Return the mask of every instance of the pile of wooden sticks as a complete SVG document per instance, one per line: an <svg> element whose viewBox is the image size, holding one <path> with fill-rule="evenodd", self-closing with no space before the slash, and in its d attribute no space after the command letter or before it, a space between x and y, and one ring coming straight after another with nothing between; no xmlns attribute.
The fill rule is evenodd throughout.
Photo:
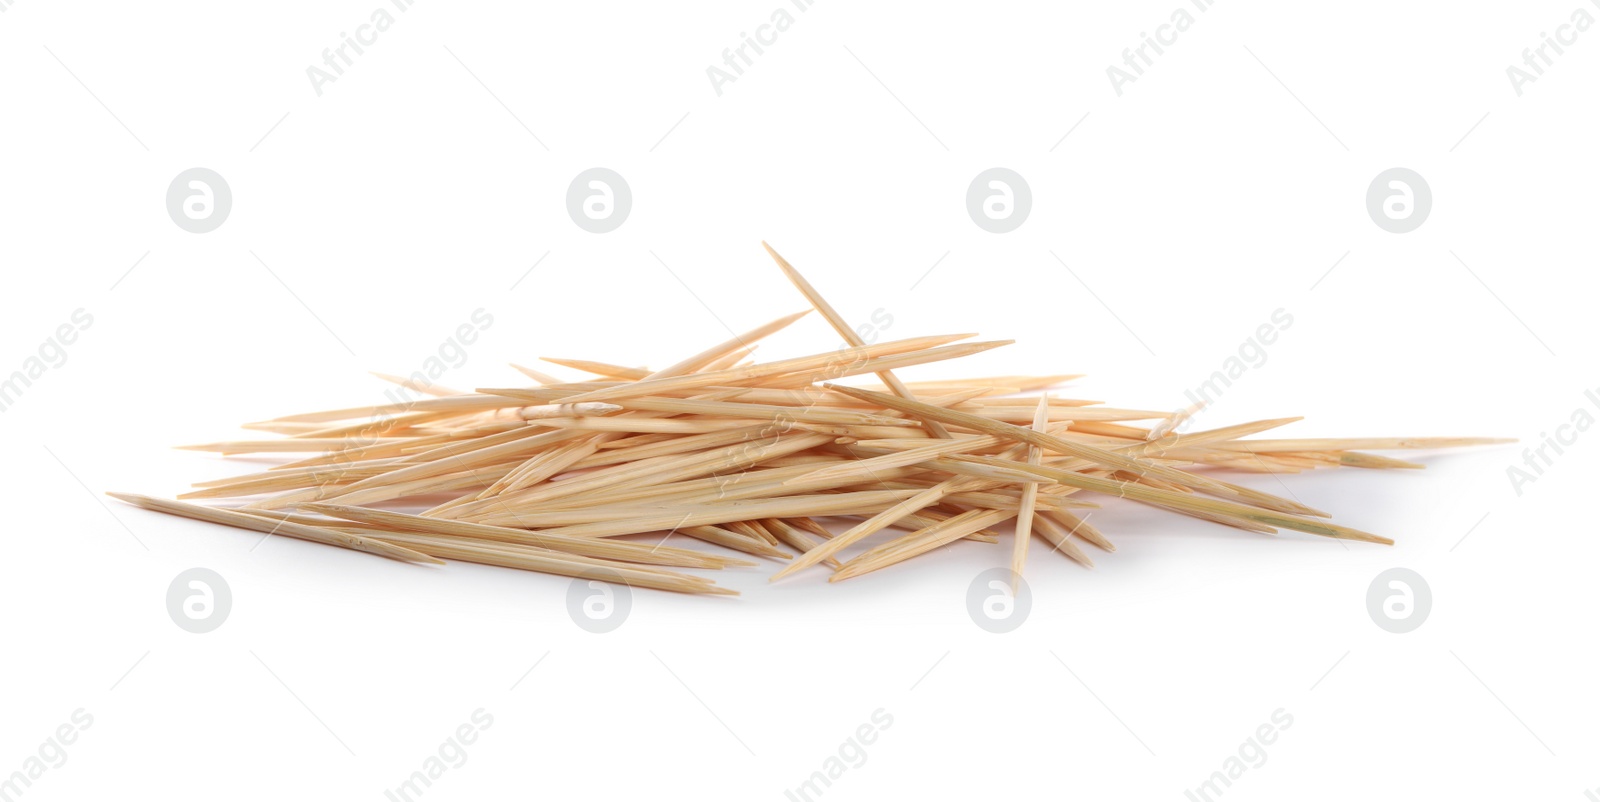
<svg viewBox="0 0 1600 802"><path fill-rule="evenodd" d="M1006 342L961 343L971 335L927 336L868 345L790 264L768 246L770 256L849 347L810 356L755 363L748 358L756 343L809 313L785 316L657 371L587 361L547 359L594 376L574 383L519 367L537 385L457 393L408 379L387 377L425 396L412 402L299 414L246 426L283 437L189 447L224 454L273 453L311 454L267 471L198 484L180 499L245 499L233 509L113 492L116 498L153 510L423 563L460 560L687 593L738 594L684 570L758 565L745 559L665 544L672 537L698 540L755 557L788 562L772 579L821 565L838 581L883 569L960 540L998 543L997 526L1013 521L1011 569L1020 577L1033 535L1072 560L1091 565L1083 545L1111 552L1111 541L1082 517L1094 498L1113 496L1254 533L1288 529L1329 537L1388 544L1391 540L1332 523L1317 509L1193 470L1204 466L1253 472L1292 472L1335 465L1379 469L1423 467L1367 451L1461 446L1504 441L1467 438L1245 439L1298 419L1269 420L1179 434L1187 414L1116 408L1043 393L1069 376L1010 376L922 383L901 382L893 370L980 353ZM847 386L838 380L872 375L882 384Z"/></svg>

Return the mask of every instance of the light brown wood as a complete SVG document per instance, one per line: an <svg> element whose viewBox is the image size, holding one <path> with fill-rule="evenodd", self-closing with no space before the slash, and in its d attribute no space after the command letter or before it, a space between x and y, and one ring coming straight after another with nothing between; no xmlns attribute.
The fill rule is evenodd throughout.
<svg viewBox="0 0 1600 802"><path fill-rule="evenodd" d="M1485 437L1258 438L1301 419L1288 416L1180 433L1200 407L1166 412L1058 396L1049 391L1080 376L1062 373L903 382L894 371L980 355L1010 341L970 342L971 334L929 335L868 344L793 265L763 242L772 261L812 308L773 319L654 371L585 358L545 359L588 376L575 382L513 364L533 386L455 390L399 375L373 374L416 395L408 401L307 412L244 425L270 439L241 439L184 447L218 454L279 456L270 468L196 484L180 498L229 501L237 509L121 493L113 497L155 511L423 563L459 560L587 579L601 573L639 588L732 596L736 592L688 572L760 565L731 553L786 563L769 580L790 577L818 564L832 570L831 581L861 577L949 545L988 565L1004 552L979 553L1004 538L994 528L1015 517L1008 565L1020 582L1035 535L1070 560L1093 567L1082 543L1112 554L1116 548L1083 511L1126 501L1252 533L1291 531L1381 545L1391 539L1329 522L1327 512L1225 478L1228 474L1289 473L1347 467L1377 470L1418 469L1424 464L1371 452L1489 445L1508 441ZM813 310L831 327L832 350L752 362L757 343L798 322ZM844 384L842 379L875 377L880 384ZM837 535L816 519L840 518ZM711 546L681 548L684 538Z"/></svg>

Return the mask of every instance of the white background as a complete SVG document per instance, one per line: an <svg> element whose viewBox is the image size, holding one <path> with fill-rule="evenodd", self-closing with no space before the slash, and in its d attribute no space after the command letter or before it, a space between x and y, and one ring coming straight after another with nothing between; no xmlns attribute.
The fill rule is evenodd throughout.
<svg viewBox="0 0 1600 802"><path fill-rule="evenodd" d="M1225 799L1456 798L1573 799L1598 788L1593 495L1600 433L1586 433L1518 497L1505 470L1588 402L1595 366L1595 98L1600 32L1586 31L1518 97L1505 71L1587 1L1542 0L1471 11L1458 4L1216 2L1118 97L1105 72L1181 4L815 4L718 96L705 72L781 3L457 4L420 0L318 96L305 72L381 3L12 3L0 15L0 263L5 266L0 373L15 370L80 307L94 323L1 417L9 514L0 583L0 775L20 769L79 707L94 720L24 798L384 798L481 707L495 720L425 799L573 797L784 799L881 707L894 721L822 798L1033 797L1184 799L1281 707L1294 721ZM1392 548L1300 536L1260 537L1114 501L1093 518L1119 547L1090 571L1034 547L1032 617L1012 635L982 632L964 609L971 577L1008 559L1009 545L962 544L877 575L830 586L818 570L769 586L770 565L725 575L744 597L703 599L640 591L621 630L592 636L567 617L567 579L459 564L435 569L173 519L102 501L105 489L173 495L192 482L260 467L168 448L234 436L237 423L312 409L381 402L384 386L363 371L412 372L479 307L495 321L442 384L464 388L518 383L507 363L560 355L658 367L804 304L758 247L763 237L785 252L852 322L889 312L891 338L966 330L1019 341L1005 350L903 376L1086 373L1069 395L1170 410L1280 307L1295 323L1199 422L1204 427L1299 413L1284 435L1499 435L1522 444L1424 456L1426 472L1326 472L1238 480L1334 512L1338 521L1397 538ZM1031 217L1009 235L980 231L963 208L971 178L994 165L1016 169L1033 188ZM633 189L632 215L609 235L580 231L564 209L567 183L594 165L618 170ZM231 618L207 636L180 631L164 608L171 579L194 565L219 571L233 589ZM168 219L163 197L174 175L200 165L225 176L235 201L216 232L191 235ZM1430 619L1405 636L1378 629L1364 606L1368 583L1395 565L1418 570L1434 594ZM1396 165L1424 175L1434 194L1431 216L1410 234L1385 233L1367 216L1367 184ZM838 338L814 316L762 346L763 359L832 349Z"/></svg>

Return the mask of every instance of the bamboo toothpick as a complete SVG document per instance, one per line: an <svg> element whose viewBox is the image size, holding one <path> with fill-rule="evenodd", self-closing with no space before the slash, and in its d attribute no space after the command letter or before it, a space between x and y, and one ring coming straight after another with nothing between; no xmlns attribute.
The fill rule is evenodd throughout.
<svg viewBox="0 0 1600 802"><path fill-rule="evenodd" d="M866 344L857 332L796 269L763 240L762 245L788 279L813 305L849 346L860 347ZM878 378L895 393L903 398L916 400L911 390L889 370L877 371ZM944 438L950 436L939 422L933 420L928 427L937 437Z"/></svg>
<svg viewBox="0 0 1600 802"><path fill-rule="evenodd" d="M273 521L235 511L155 498L136 494L109 492L107 495L133 505L160 512L235 527L348 548L407 562L443 564L440 560L419 552L382 541L286 521Z"/></svg>
<svg viewBox="0 0 1600 802"><path fill-rule="evenodd" d="M185 447L223 455L258 454L282 458L267 469L195 484L182 499L228 500L233 509L122 493L112 496L149 510L423 563L457 560L690 594L737 595L689 571L744 569L781 560L771 582L822 564L835 582L873 573L956 543L966 554L1002 542L1004 522L1014 519L1010 559L1014 593L1027 569L1033 535L1081 566L1094 566L1082 544L1113 554L1112 540L1088 519L1099 503L1123 500L1252 533L1298 532L1383 545L1393 540L1328 521L1328 512L1226 479L1218 472L1289 473L1336 468L1411 470L1423 464L1371 452L1509 443L1488 437L1259 438L1300 418L1285 417L1182 432L1202 405L1174 412L1108 405L1051 392L1077 375L1056 372L903 382L894 371L979 356L1010 341L971 342L972 334L928 335L868 344L794 266L764 242L767 253L812 309L778 317L653 371L585 358L546 358L588 376L573 382L513 363L531 385L456 391L402 375L374 374L411 392L415 398L290 415L244 426L263 437ZM757 344L815 311L844 343L832 350L753 361ZM845 385L840 380L870 375L880 384Z"/></svg>
<svg viewBox="0 0 1600 802"><path fill-rule="evenodd" d="M1034 512L1038 495L1038 483L1031 482L1023 484L1015 526L1015 540L1011 567L1012 575L1012 590L1015 595L1026 562L1029 543L1032 535ZM1042 434L1047 430L1049 408L1049 397L1047 393L1040 398L1033 422L1033 430ZM1039 465L1042 457L1042 451L1038 445L1030 444L1028 448L1027 461L1030 465Z"/></svg>

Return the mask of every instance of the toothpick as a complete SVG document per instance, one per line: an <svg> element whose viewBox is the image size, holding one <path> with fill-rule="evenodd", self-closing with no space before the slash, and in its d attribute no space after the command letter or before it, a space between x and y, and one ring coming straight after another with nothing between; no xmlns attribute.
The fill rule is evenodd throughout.
<svg viewBox="0 0 1600 802"><path fill-rule="evenodd" d="M228 526L273 534L352 549L407 562L443 564L438 560L425 554L379 540L347 534L285 521L275 522L239 512L134 494L110 492L107 495L133 505L160 512Z"/></svg>
<svg viewBox="0 0 1600 802"><path fill-rule="evenodd" d="M1038 496L1038 482L1022 483L1021 490L1022 495L1018 508L1015 526L1015 540L1011 566L1013 595L1015 594L1026 562L1028 547L1032 534L1035 508ZM1042 434L1046 433L1050 414L1049 396L1045 395L1040 398L1033 422L1033 430ZM1030 444L1028 448L1027 461L1030 465L1039 465L1043 456L1039 445Z"/></svg>
<svg viewBox="0 0 1600 802"><path fill-rule="evenodd" d="M866 344L858 333L795 268L763 240L763 247L790 281L812 304L849 346L860 347ZM913 392L889 370L877 371L878 378L896 394L904 398L915 399ZM941 439L949 436L942 425L935 421L929 426L929 430Z"/></svg>
<svg viewBox="0 0 1600 802"><path fill-rule="evenodd" d="M1015 517L1010 566L1018 588L1035 533L1067 558L1092 567L1082 542L1111 553L1115 546L1082 512L1108 496L1257 534L1288 530L1384 545L1392 540L1326 521L1327 512L1225 479L1217 472L1286 473L1332 468L1417 469L1423 464L1369 452L1508 443L1489 437L1250 439L1300 418L1277 418L1180 433L1202 404L1172 414L1044 393L1078 374L1012 375L905 382L894 371L981 354L1010 341L970 342L971 334L928 335L868 344L792 265L763 242L771 258L813 308L774 319L654 371L587 359L549 359L591 376L574 382L513 364L534 386L456 391L413 377L373 374L410 391L391 403L316 411L245 425L277 439L230 440L185 448L224 454L286 455L268 469L197 483L182 499L237 499L237 510L119 493L114 497L157 511L430 564L444 558L568 576L607 576L642 588L731 596L735 592L678 570L715 570L758 563L670 544L689 538L785 565L771 575L773 581L822 564L837 582L894 566L961 540L1000 543L995 527ZM815 310L844 342L833 350L755 362L757 344ZM840 518L839 535L818 524L817 517ZM865 541L890 529L900 530L868 548ZM872 373L881 384L846 385Z"/></svg>

